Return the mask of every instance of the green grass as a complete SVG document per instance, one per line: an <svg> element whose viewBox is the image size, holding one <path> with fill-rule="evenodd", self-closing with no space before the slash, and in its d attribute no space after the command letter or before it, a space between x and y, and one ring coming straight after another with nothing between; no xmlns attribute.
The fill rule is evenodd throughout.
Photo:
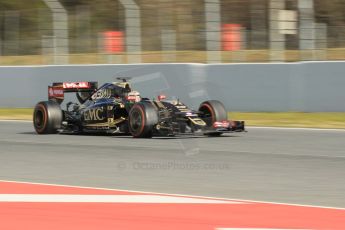
<svg viewBox="0 0 345 230"><path fill-rule="evenodd" d="M248 126L261 126L284 127L295 127L318 128L332 128L345 129L345 113L328 112L326 113L314 113L292 112L266 112L252 113L234 112L229 113L229 117L234 120L244 120Z"/></svg>
<svg viewBox="0 0 345 230"><path fill-rule="evenodd" d="M29 108L15 108L17 109L9 108L0 108L0 119L4 119L21 120L30 120L32 119L33 109Z"/></svg>
<svg viewBox="0 0 345 230"><path fill-rule="evenodd" d="M333 112L325 113L313 113L291 112L260 112L256 113L248 112L229 112L229 118L235 120L244 120L248 126L261 126L284 127L298 127L321 128L334 128L345 129L345 113L337 113ZM16 109L10 108L0 108L0 119L28 120L31 120L32 118L33 109L29 108L20 108Z"/></svg>
<svg viewBox="0 0 345 230"><path fill-rule="evenodd" d="M187 63L192 62L203 63L207 63L207 52L201 51L186 50L184 51L174 51L170 52L158 51L142 51L142 63L159 63L164 62L163 59L164 54L173 54L177 57L174 62L181 63ZM112 58L108 55L100 53L82 53L80 54L72 54L68 55L70 64L100 64L109 63L120 64L127 63L127 53L116 55ZM51 64L51 57L40 55L25 55L21 56L2 56L0 64L3 65L34 65ZM245 56L245 62L269 62L270 56L270 50L244 50L239 52ZM345 48L335 48L333 49L327 49L327 60L345 60ZM285 56L287 62L295 62L300 61L300 50L284 50ZM235 53L237 52L223 51L221 53L224 64L232 62L234 55L239 55Z"/></svg>

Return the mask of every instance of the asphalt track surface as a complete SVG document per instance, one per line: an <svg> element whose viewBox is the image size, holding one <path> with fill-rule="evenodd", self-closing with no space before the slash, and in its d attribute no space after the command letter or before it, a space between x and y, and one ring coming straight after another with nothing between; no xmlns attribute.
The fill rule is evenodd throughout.
<svg viewBox="0 0 345 230"><path fill-rule="evenodd" d="M0 121L0 180L21 181L133 190L218 197L238 199L266 201L336 207L345 207L345 131L292 129L248 128L249 132L229 135L217 138L196 137L137 139L126 136L35 135L31 122Z"/></svg>

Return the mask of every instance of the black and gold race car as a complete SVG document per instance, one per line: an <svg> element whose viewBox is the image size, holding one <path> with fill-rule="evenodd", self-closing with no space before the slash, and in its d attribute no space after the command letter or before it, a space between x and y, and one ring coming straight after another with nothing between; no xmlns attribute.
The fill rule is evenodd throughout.
<svg viewBox="0 0 345 230"><path fill-rule="evenodd" d="M49 100L40 102L35 107L33 117L34 128L38 134L69 133L119 133L128 134L138 138L148 138L154 136L171 136L187 134L203 134L209 136L219 136L223 133L230 132L240 132L245 131L244 121L229 121L227 118L227 113L222 103L215 100L211 100L201 103L198 110L193 110L188 107L179 100L167 100L164 95L159 95L156 100L151 100L146 98L142 98L139 92L132 90L127 78L121 78L119 82L107 83L98 88L97 82L74 82L54 83L48 87L48 96ZM78 102L70 102L66 104L66 110L61 109L61 105L64 99L64 95L69 92L75 92Z"/></svg>

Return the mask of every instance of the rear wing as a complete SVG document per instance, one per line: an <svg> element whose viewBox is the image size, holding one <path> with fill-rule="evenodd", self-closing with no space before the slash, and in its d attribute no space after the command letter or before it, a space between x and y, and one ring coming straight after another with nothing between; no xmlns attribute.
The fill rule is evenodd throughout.
<svg viewBox="0 0 345 230"><path fill-rule="evenodd" d="M48 86L48 99L50 100L54 100L60 103L64 100L64 93L77 92L89 92L91 93L95 91L98 87L98 83L96 82L60 82L58 83L53 83L52 86Z"/></svg>

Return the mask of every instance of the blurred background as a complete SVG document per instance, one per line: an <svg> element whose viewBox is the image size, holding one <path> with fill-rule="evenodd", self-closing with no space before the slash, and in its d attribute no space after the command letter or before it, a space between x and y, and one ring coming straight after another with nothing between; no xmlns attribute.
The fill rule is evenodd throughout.
<svg viewBox="0 0 345 230"><path fill-rule="evenodd" d="M208 63L258 62L288 62L322 60L345 60L345 0L181 0L0 0L0 65L70 64L109 63L154 63L167 62L176 63L185 62Z"/></svg>

